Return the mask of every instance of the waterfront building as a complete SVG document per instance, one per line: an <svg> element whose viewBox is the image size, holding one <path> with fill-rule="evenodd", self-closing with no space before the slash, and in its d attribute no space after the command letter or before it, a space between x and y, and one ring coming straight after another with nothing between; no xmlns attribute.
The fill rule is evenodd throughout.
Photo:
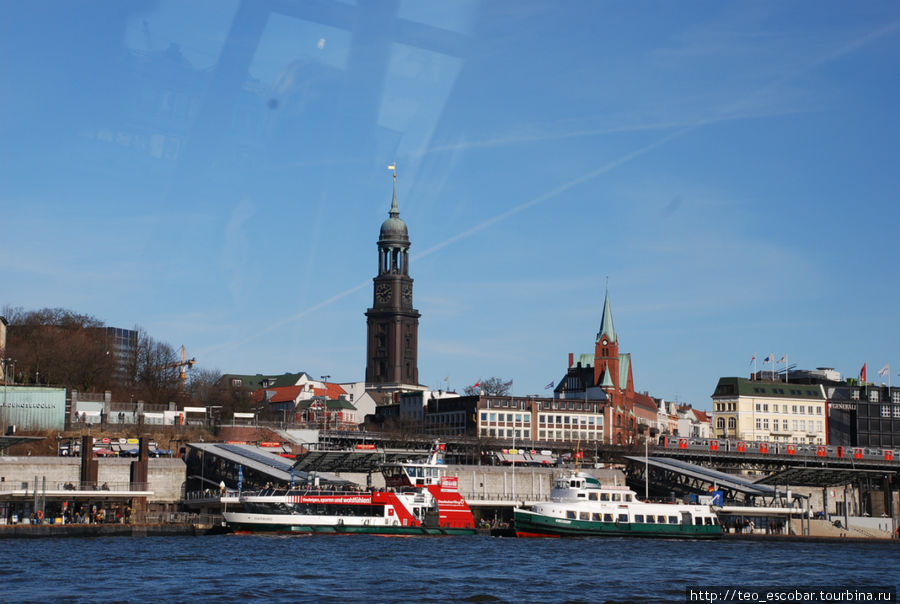
<svg viewBox="0 0 900 604"><path fill-rule="evenodd" d="M863 384L858 383L827 387L829 407L829 444L893 448L900 446L900 387L890 387L885 385Z"/></svg>
<svg viewBox="0 0 900 604"><path fill-rule="evenodd" d="M639 413L646 427L656 424L656 405L642 398L638 412L635 411L636 398L630 353L619 353L619 339L613 324L609 295L607 290L603 308L600 328L596 336L593 355L581 354L577 358L570 352L568 370L553 392L558 399L581 399L584 404L604 404L609 414L607 428L612 444L629 444L635 441Z"/></svg>
<svg viewBox="0 0 900 604"><path fill-rule="evenodd" d="M354 429L362 418L357 417L357 409L350 401L347 393L341 385L335 383L313 380L307 374L303 374L298 384L287 386L276 386L257 390L251 393L251 398L255 403L268 405L275 417L280 417L283 421L330 429Z"/></svg>
<svg viewBox="0 0 900 604"><path fill-rule="evenodd" d="M136 380L137 368L138 331L114 327L97 328L105 335L108 353L114 356L115 362L113 377L118 384L131 384Z"/></svg>
<svg viewBox="0 0 900 604"><path fill-rule="evenodd" d="M373 280L373 305L366 311L367 323L367 361L365 379L368 389L386 393L415 389L426 389L418 383L417 348L418 326L420 314L413 306L413 280L409 274L409 252L410 242L406 223L399 216L396 189L396 171L394 177L392 202L388 217L381 226L378 242L378 271Z"/></svg>
<svg viewBox="0 0 900 604"><path fill-rule="evenodd" d="M798 384L733 377L724 377L719 380L713 395L713 429L715 437L754 441L766 441L805 444L825 444L827 440L826 421L826 396L823 387L817 384Z"/></svg>
<svg viewBox="0 0 900 604"><path fill-rule="evenodd" d="M710 438L712 435L712 426L710 418L706 412L695 409L689 404L677 405L676 413L677 421L677 429L675 434L679 436L685 436L695 438Z"/></svg>

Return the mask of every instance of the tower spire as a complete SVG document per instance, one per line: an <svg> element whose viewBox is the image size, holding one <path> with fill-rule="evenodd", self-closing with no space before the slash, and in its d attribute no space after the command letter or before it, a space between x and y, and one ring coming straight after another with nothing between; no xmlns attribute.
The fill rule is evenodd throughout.
<svg viewBox="0 0 900 604"><path fill-rule="evenodd" d="M393 163L387 167L392 170L393 174L393 190L392 203L389 215L393 218L399 217L399 210L397 202L396 190L397 174L396 167L396 163Z"/></svg>
<svg viewBox="0 0 900 604"><path fill-rule="evenodd" d="M597 335L597 342L605 335L610 343L616 342L616 335L612 319L608 286L607 286L600 329Z"/></svg>

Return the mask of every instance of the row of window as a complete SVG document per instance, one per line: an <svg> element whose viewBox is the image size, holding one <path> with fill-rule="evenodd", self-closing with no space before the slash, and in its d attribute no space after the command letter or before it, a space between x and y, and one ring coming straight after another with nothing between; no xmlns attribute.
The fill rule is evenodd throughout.
<svg viewBox="0 0 900 604"><path fill-rule="evenodd" d="M770 408L770 403L755 403L755 412L768 412L789 414L824 415L824 409L822 406L802 405L792 404L794 405L772 403ZM739 405L735 402L723 402L714 404L715 411L722 412L736 412Z"/></svg>
<svg viewBox="0 0 900 604"><path fill-rule="evenodd" d="M569 401L555 399L553 400L539 400L535 401L502 399L487 399L486 404L488 408L506 408L521 409L525 410L529 408L528 403L533 402L537 409L550 410L559 410L588 411L599 412L599 405L596 403Z"/></svg>
<svg viewBox="0 0 900 604"><path fill-rule="evenodd" d="M627 513L620 513L614 516L612 513L603 513L577 512L573 510L567 510L566 515L567 519L576 520L602 522L614 522L626 523L630 521ZM651 515L635 514L632 522L636 523L659 524L680 524L678 516L672 515ZM707 525L716 525L716 520L711 517L694 517L694 524L698 526Z"/></svg>
<svg viewBox="0 0 900 604"><path fill-rule="evenodd" d="M780 429L785 432L790 431L797 431L806 432L808 426L809 432L823 432L823 421L821 420L807 420L791 420L789 429L789 420L781 420L781 424L779 427L779 419L772 419L772 430L777 431ZM756 429L761 429L766 430L770 429L769 422L769 418L756 418Z"/></svg>
<svg viewBox="0 0 900 604"><path fill-rule="evenodd" d="M900 418L900 405L893 405L893 412L891 412L891 405L881 405L881 417L886 418L891 417L892 414L894 418Z"/></svg>
<svg viewBox="0 0 900 604"><path fill-rule="evenodd" d="M868 395L867 397L869 402L879 402L881 399L880 395L881 393L879 389L868 390ZM891 402L895 404L900 404L900 390L891 392ZM851 392L851 400L860 401L860 391L854 388Z"/></svg>
<svg viewBox="0 0 900 604"><path fill-rule="evenodd" d="M527 413L523 414L519 413L507 413L481 412L481 422L492 422L490 423L503 422L530 423L531 418L531 414Z"/></svg>

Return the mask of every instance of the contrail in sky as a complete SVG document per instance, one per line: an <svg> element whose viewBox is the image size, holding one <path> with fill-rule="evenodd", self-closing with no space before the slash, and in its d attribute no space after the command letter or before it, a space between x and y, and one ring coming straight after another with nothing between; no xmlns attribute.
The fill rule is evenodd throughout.
<svg viewBox="0 0 900 604"><path fill-rule="evenodd" d="M598 168L560 185L536 197L484 221L437 244L413 256L414 260L423 258L521 212L555 197L566 191L609 172L688 133L704 126L725 121L755 117L745 114L701 120L672 132L649 144L628 153ZM774 79L747 96L751 96L786 82L808 71L854 51L898 29L900 21L896 21L820 56L813 60ZM371 284L371 278L267 327L235 343L227 343L211 348L205 352L245 343L300 319L354 293L358 292ZM467 147L488 146L531 141L530 136L519 139L514 138L460 143ZM576 136L602 133L599 131L581 131L571 135ZM434 151L453 150L451 145L446 148L437 147ZM738 101L731 109L738 108L742 102Z"/></svg>

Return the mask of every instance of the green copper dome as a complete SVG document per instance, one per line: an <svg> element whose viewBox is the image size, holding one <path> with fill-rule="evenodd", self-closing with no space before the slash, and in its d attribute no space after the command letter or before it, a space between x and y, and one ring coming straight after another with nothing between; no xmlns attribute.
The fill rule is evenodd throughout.
<svg viewBox="0 0 900 604"><path fill-rule="evenodd" d="M399 218L399 212L396 194L396 179L394 185L392 203L388 218L381 224L379 242L390 242L407 243L409 242L407 226L405 222Z"/></svg>

